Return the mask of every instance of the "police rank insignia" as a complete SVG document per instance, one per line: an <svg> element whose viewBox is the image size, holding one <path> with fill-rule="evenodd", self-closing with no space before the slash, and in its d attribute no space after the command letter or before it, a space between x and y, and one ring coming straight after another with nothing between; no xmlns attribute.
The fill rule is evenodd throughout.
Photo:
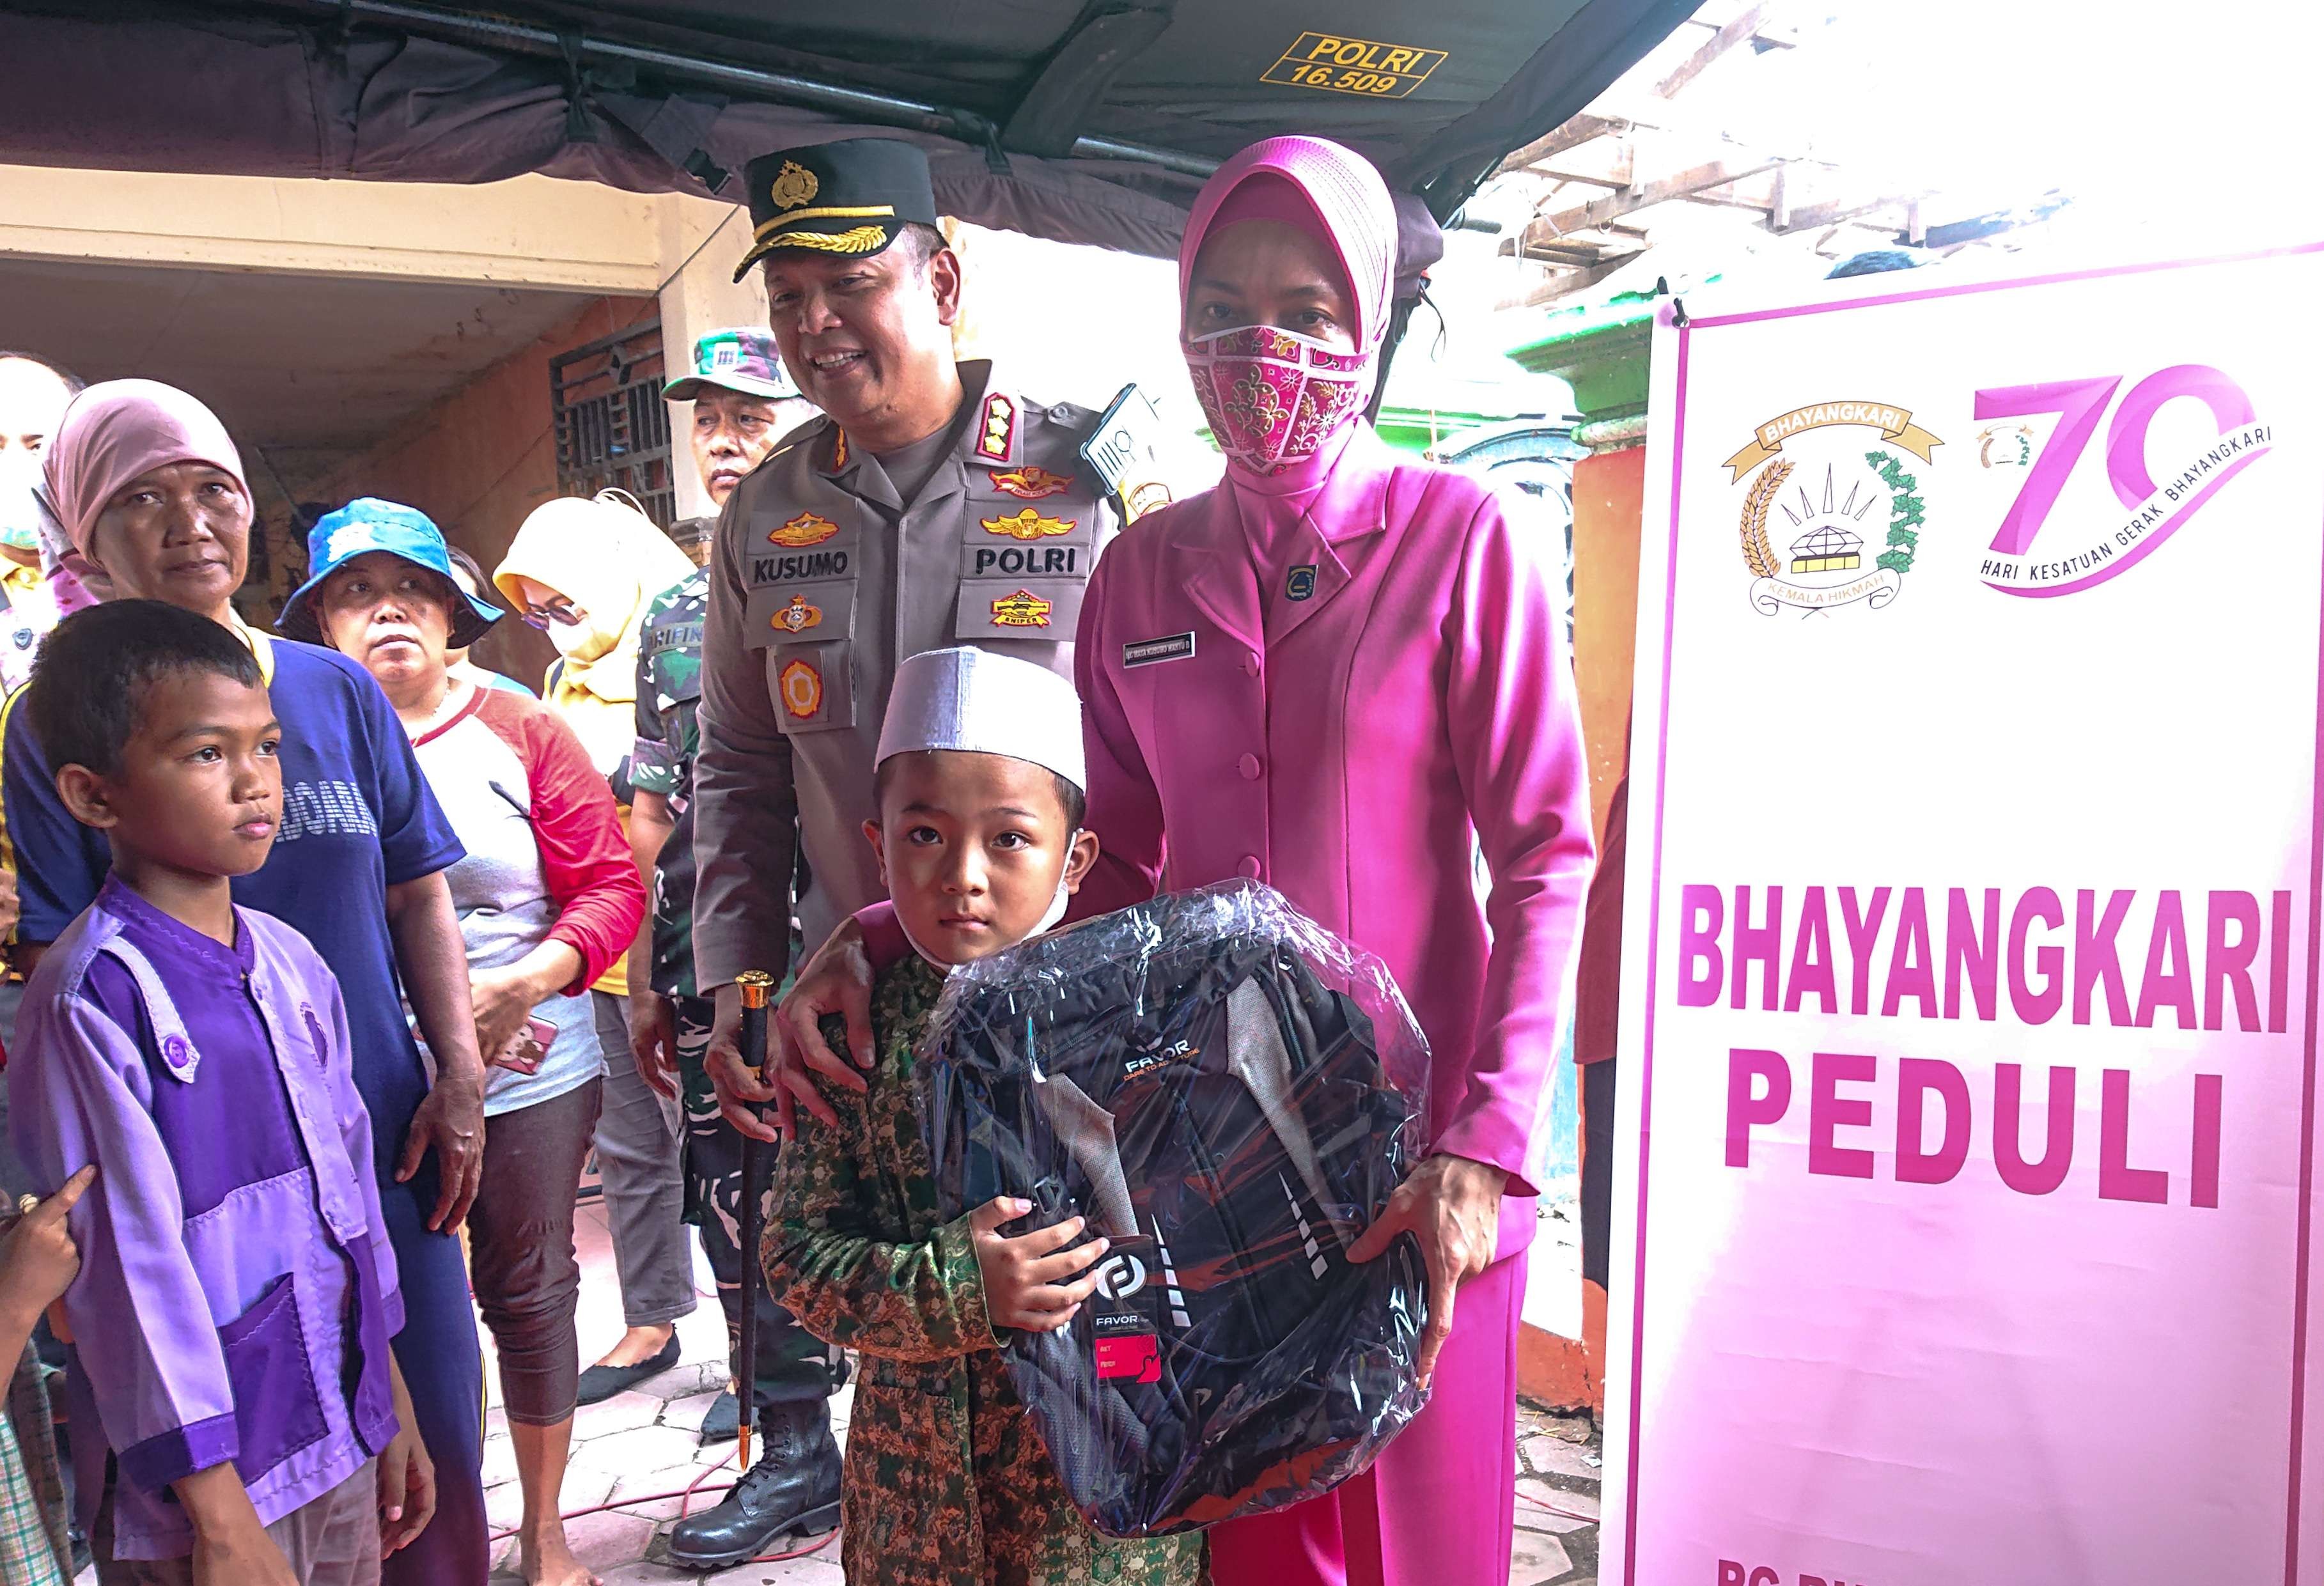
<svg viewBox="0 0 2324 1586"><path fill-rule="evenodd" d="M1063 536L1071 532L1076 526L1076 521L1043 516L1032 508L1028 507L1015 514L980 520L982 527L989 533L1006 536L1022 541Z"/></svg>
<svg viewBox="0 0 2324 1586"><path fill-rule="evenodd" d="M814 173L794 162L786 161L771 183L770 198L778 209L789 209L811 201L819 192L819 181Z"/></svg>
<svg viewBox="0 0 2324 1586"><path fill-rule="evenodd" d="M991 470L990 475L992 484L1005 493L1028 501L1042 499L1071 489L1072 481L1037 466L1028 466L1013 471Z"/></svg>
<svg viewBox="0 0 2324 1586"><path fill-rule="evenodd" d="M1022 588L1011 595L991 602L991 608L994 625L1015 628L1045 628L1050 625L1051 603Z"/></svg>
<svg viewBox="0 0 2324 1586"><path fill-rule="evenodd" d="M986 398L983 408L982 429L973 450L976 456L986 460L1005 462L1010 458L1017 416L1015 403L1006 395L996 392Z"/></svg>
<svg viewBox="0 0 2324 1586"><path fill-rule="evenodd" d="M813 717L821 710L824 696L824 685L818 670L812 663L803 659L795 659L784 667L779 676L779 687L783 705L789 716L803 721Z"/></svg>
<svg viewBox="0 0 2324 1586"><path fill-rule="evenodd" d="M788 605L777 612L771 619L771 623L795 634L821 624L823 617L821 609L807 602L803 596L795 595Z"/></svg>
<svg viewBox="0 0 2324 1586"><path fill-rule="evenodd" d="M849 449L847 438L844 430L838 430L836 435L830 471L835 473L844 470L847 466L849 458Z"/></svg>
<svg viewBox="0 0 2324 1586"><path fill-rule="evenodd" d="M819 544L835 536L840 530L835 522L807 512L770 531L768 537L771 543L791 549L800 549Z"/></svg>
<svg viewBox="0 0 2324 1586"><path fill-rule="evenodd" d="M1296 602L1309 600L1316 591L1317 566L1312 565L1300 565L1291 569L1286 581L1286 593L1287 599Z"/></svg>

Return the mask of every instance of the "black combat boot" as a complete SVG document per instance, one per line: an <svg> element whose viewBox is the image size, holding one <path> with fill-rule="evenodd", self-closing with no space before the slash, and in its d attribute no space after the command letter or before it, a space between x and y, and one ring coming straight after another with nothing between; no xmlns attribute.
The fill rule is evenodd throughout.
<svg viewBox="0 0 2324 1586"><path fill-rule="evenodd" d="M814 1535L835 1529L840 1518L842 1455L830 1429L827 1400L768 1405L759 1413L763 1445L759 1459L719 1505L678 1524L669 1535L670 1562L685 1569L713 1570L744 1562L770 1550L786 1534Z"/></svg>

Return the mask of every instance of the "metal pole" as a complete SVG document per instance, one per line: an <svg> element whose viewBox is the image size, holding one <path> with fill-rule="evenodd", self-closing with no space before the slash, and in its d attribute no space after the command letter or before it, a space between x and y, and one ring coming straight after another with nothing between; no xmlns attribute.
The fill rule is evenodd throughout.
<svg viewBox="0 0 2324 1586"><path fill-rule="evenodd" d="M759 1296L765 1283L760 1250L763 1230L766 1182L765 1146L746 1133L742 1138L739 1217L742 1265L742 1300L733 1373L738 1401L738 1468L750 1470L756 1407L755 1373ZM767 1060L769 1001L775 982L771 974L756 970L744 972L736 977L742 1001L741 1048L742 1060L754 1075L762 1073Z"/></svg>
<svg viewBox="0 0 2324 1586"><path fill-rule="evenodd" d="M757 68L557 31L540 25L404 0L309 0L318 10L367 17L436 32L465 36L492 47L562 60L571 37L578 59L616 61L750 97L790 103L873 123L915 130L981 146L993 129L988 119L968 111ZM1107 138L1080 137L1071 151L1073 157L1145 163L1200 179L1211 175L1219 162L1176 151Z"/></svg>

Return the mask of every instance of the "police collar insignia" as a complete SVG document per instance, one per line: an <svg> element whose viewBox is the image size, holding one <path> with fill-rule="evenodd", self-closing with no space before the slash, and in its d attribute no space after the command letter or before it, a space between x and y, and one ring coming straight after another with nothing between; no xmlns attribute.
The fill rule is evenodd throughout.
<svg viewBox="0 0 2324 1586"><path fill-rule="evenodd" d="M980 432L973 449L974 455L982 460L1008 463L1014 459L1017 417L1016 405L1009 396L994 392L984 398Z"/></svg>

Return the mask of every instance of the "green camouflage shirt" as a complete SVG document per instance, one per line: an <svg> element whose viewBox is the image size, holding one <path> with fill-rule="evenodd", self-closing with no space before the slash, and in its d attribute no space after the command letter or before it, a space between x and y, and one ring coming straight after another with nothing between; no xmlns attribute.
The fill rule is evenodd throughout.
<svg viewBox="0 0 2324 1586"><path fill-rule="evenodd" d="M675 825L659 857L652 892L653 939L652 988L666 994L696 995L691 936L691 913L695 891L692 805L694 767L698 747L696 718L708 587L706 574L697 570L651 601L641 633L636 694L637 743L631 770L635 789L662 794L669 801Z"/></svg>
<svg viewBox="0 0 2324 1586"><path fill-rule="evenodd" d="M1204 1575L1204 1545L1198 1535L1127 1543L1100 1536L1074 1511L1007 1375L993 1335L967 1217L939 1222L933 1170L922 1133L913 1051L944 983L937 972L916 956L881 973L872 1006L879 1060L865 1094L826 1089L840 1124L806 1128L779 1155L761 1259L773 1296L816 1337L861 1351L862 1368L846 1442L842 1527L845 1579L884 1586L1194 1586ZM826 1026L827 1038L844 1039L836 1019Z"/></svg>

